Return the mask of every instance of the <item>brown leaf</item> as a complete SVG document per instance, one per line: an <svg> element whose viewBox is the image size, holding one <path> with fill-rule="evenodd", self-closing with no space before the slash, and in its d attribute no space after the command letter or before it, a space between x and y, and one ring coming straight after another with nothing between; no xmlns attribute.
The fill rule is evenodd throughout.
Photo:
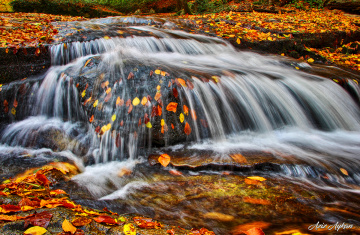
<svg viewBox="0 0 360 235"><path fill-rule="evenodd" d="M44 211L43 212L37 213L30 216L24 219L25 223L24 226L26 229L29 225L38 226L42 227L47 228L50 222L53 215L50 212Z"/></svg>
<svg viewBox="0 0 360 235"><path fill-rule="evenodd" d="M131 72L130 72L127 79L130 80L128 79L133 79L134 78L134 74Z"/></svg>
<svg viewBox="0 0 360 235"><path fill-rule="evenodd" d="M130 100L132 99L128 99L126 102L126 107L129 107L130 106L132 101Z"/></svg>
<svg viewBox="0 0 360 235"><path fill-rule="evenodd" d="M133 105L131 103L128 110L128 113L132 113L131 112L133 108Z"/></svg>
<svg viewBox="0 0 360 235"><path fill-rule="evenodd" d="M235 218L234 216L221 213L217 212L209 212L203 215L203 217L207 219L218 220L218 221L227 222L234 220Z"/></svg>
<svg viewBox="0 0 360 235"><path fill-rule="evenodd" d="M46 176L38 172L36 174L36 178L39 183L44 186L49 186L51 183L47 178Z"/></svg>
<svg viewBox="0 0 360 235"><path fill-rule="evenodd" d="M175 98L178 98L178 92L175 86L173 89L173 94Z"/></svg>
<svg viewBox="0 0 360 235"><path fill-rule="evenodd" d="M192 90L194 87L193 83L189 80L186 80L186 83L189 89Z"/></svg>
<svg viewBox="0 0 360 235"><path fill-rule="evenodd" d="M78 217L74 218L71 222L74 226L79 227L84 226L91 223L92 221L92 219L85 217Z"/></svg>
<svg viewBox="0 0 360 235"><path fill-rule="evenodd" d="M118 173L117 176L120 177L127 176L132 174L132 171L131 170L126 168L122 168Z"/></svg>
<svg viewBox="0 0 360 235"><path fill-rule="evenodd" d="M29 198L25 198L25 197L21 199L18 205L18 206L23 207L23 206L38 207L40 206L40 200L38 199L30 200Z"/></svg>
<svg viewBox="0 0 360 235"><path fill-rule="evenodd" d="M161 97L161 93L159 92L157 92L154 98L157 102Z"/></svg>
<svg viewBox="0 0 360 235"><path fill-rule="evenodd" d="M243 155L239 154L230 154L230 156L234 161L238 163L243 164L247 163L247 161L245 157Z"/></svg>

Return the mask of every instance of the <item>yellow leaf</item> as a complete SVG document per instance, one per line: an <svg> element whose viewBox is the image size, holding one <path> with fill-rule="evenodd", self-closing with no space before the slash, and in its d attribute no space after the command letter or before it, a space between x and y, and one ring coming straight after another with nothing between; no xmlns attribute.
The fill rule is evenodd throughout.
<svg viewBox="0 0 360 235"><path fill-rule="evenodd" d="M251 176L246 178L259 181L265 181L266 179L262 177L258 176Z"/></svg>
<svg viewBox="0 0 360 235"><path fill-rule="evenodd" d="M294 67L298 70L299 70L299 67Z"/></svg>
<svg viewBox="0 0 360 235"><path fill-rule="evenodd" d="M105 39L107 40L111 38L108 36L104 36L104 40Z"/></svg>
<svg viewBox="0 0 360 235"><path fill-rule="evenodd" d="M283 54L282 52L281 56L285 56L284 52Z"/></svg>
<svg viewBox="0 0 360 235"><path fill-rule="evenodd" d="M159 84L157 87L158 92L159 90L160 92L161 87Z"/></svg>
<svg viewBox="0 0 360 235"><path fill-rule="evenodd" d="M109 94L111 92L111 88L109 88L106 90L106 94Z"/></svg>
<svg viewBox="0 0 360 235"><path fill-rule="evenodd" d="M111 119L113 122L116 120L116 115L114 114Z"/></svg>
<svg viewBox="0 0 360 235"><path fill-rule="evenodd" d="M29 234L34 235L41 235L47 232L48 231L44 228L39 226L36 226L32 227L28 229L24 232L25 235L27 234L31 235Z"/></svg>
<svg viewBox="0 0 360 235"><path fill-rule="evenodd" d="M136 235L136 229L133 224L128 223L130 224L125 224L123 230L124 234L127 235Z"/></svg>
<svg viewBox="0 0 360 235"><path fill-rule="evenodd" d="M144 107L145 106L148 100L146 99L148 98L144 96L142 99L141 103Z"/></svg>
<svg viewBox="0 0 360 235"><path fill-rule="evenodd" d="M147 128L152 128L152 124L149 122L147 122L146 125Z"/></svg>
<svg viewBox="0 0 360 235"><path fill-rule="evenodd" d="M11 109L11 112L14 116L16 113L16 109L14 107Z"/></svg>
<svg viewBox="0 0 360 235"><path fill-rule="evenodd" d="M181 123L185 122L184 121L184 116L182 112L179 117Z"/></svg>
<svg viewBox="0 0 360 235"><path fill-rule="evenodd" d="M236 42L238 43L236 44L241 44L241 41L239 37Z"/></svg>
<svg viewBox="0 0 360 235"><path fill-rule="evenodd" d="M165 124L165 123L164 119L161 119L161 126L164 126Z"/></svg>
<svg viewBox="0 0 360 235"><path fill-rule="evenodd" d="M86 67L89 63L91 60L92 59L88 59L85 64L84 67Z"/></svg>
<svg viewBox="0 0 360 235"><path fill-rule="evenodd" d="M309 63L313 63L314 61L315 60L311 58L307 60Z"/></svg>
<svg viewBox="0 0 360 235"><path fill-rule="evenodd" d="M155 70L155 74L161 74L161 70Z"/></svg>
<svg viewBox="0 0 360 235"><path fill-rule="evenodd" d="M98 103L98 100L96 100L93 105L93 107L97 107Z"/></svg>
<svg viewBox="0 0 360 235"><path fill-rule="evenodd" d="M136 106L140 103L140 99L137 97L135 97L132 103L135 107Z"/></svg>
<svg viewBox="0 0 360 235"><path fill-rule="evenodd" d="M161 71L161 75L164 76L166 76L166 72L165 71Z"/></svg>
<svg viewBox="0 0 360 235"><path fill-rule="evenodd" d="M74 226L66 219L65 219L62 224L62 227L65 232L71 232L69 233L74 234L76 231L77 230L75 226Z"/></svg>
<svg viewBox="0 0 360 235"><path fill-rule="evenodd" d="M213 78L215 82L218 83L219 81L219 77L217 76L212 76L212 80Z"/></svg>
<svg viewBox="0 0 360 235"><path fill-rule="evenodd" d="M81 95L83 98L86 94L86 90L84 90L81 94Z"/></svg>
<svg viewBox="0 0 360 235"><path fill-rule="evenodd" d="M348 176L349 175L347 171L348 170L343 169L345 168L340 168L340 170L343 174Z"/></svg>

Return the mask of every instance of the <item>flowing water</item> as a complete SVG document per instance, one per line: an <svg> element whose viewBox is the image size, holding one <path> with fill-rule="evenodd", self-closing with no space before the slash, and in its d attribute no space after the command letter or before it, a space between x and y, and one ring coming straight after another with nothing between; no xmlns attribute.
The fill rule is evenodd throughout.
<svg viewBox="0 0 360 235"><path fill-rule="evenodd" d="M76 27L83 29L106 29L108 33L118 27L127 32L136 32L136 36L122 37L104 37L89 41L60 43L51 48L52 66L45 75L27 82L22 114L8 124L3 124L0 142L1 155L4 160L15 155L32 155L36 161L45 162L52 158L62 157L73 161L84 171L72 179L95 199L114 204L126 204L131 212L141 212L172 223L180 223L185 226L206 226L220 234L226 234L236 225L251 221L264 220L279 227L283 224L315 224L319 219L328 223L345 222L351 224L359 224L360 219L358 214L360 198L360 117L358 76L339 73L337 80L345 81L347 90L329 78L316 75L316 70L307 64L277 57L239 51L221 39L187 33L176 29L170 30L175 24L167 22L157 22L157 27L146 26L152 20L135 18L109 18L82 23L77 23ZM246 194L230 195L242 199L247 196L278 200L270 195L277 193L270 188L287 190L298 198L285 206L296 208L303 205L312 209L296 218L284 220L297 212L276 209L275 201L263 212L264 203L252 203L254 208L243 207L238 209L250 211L235 211L236 206L216 203L210 197L232 201L224 196L201 194L207 184L224 181L223 190L230 190L228 186L241 188L244 176L259 175L269 179L269 184L263 189L264 194ZM174 162L166 168L151 164L148 156L158 156L164 153L169 154ZM210 218L209 213L214 211L236 217L230 221ZM204 182L185 186L180 183L196 181L194 177L205 176ZM169 172L173 169L181 170L183 175L173 179ZM19 95L18 84L3 87ZM170 102L178 104L175 111L166 110ZM247 160L233 161L233 155L240 155ZM305 218L312 210L316 211L316 217ZM203 195L194 201L192 194ZM176 164L176 155L182 160ZM308 73L294 68L311 71ZM22 99L18 96L11 99Z"/></svg>

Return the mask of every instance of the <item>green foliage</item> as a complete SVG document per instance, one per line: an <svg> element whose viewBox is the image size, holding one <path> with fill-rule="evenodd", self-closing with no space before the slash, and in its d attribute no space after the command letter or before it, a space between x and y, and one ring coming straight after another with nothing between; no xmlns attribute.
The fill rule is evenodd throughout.
<svg viewBox="0 0 360 235"><path fill-rule="evenodd" d="M323 8L325 3L328 1L324 0L292 0L291 3L294 6L299 9L305 10L308 5L311 8Z"/></svg>
<svg viewBox="0 0 360 235"><path fill-rule="evenodd" d="M190 5L190 7L193 12L200 13L210 13L208 12L214 13L223 11L227 10L231 10L229 8L228 1L226 0L195 0L195 2L194 3Z"/></svg>

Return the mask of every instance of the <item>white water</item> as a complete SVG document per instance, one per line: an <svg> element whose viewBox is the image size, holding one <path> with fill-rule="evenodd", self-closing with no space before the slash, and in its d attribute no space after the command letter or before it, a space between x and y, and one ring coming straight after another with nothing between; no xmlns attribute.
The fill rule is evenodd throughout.
<svg viewBox="0 0 360 235"><path fill-rule="evenodd" d="M53 65L40 86L34 85L35 97L31 117L8 126L4 131L1 138L2 148L6 146L31 147L30 142L36 140L32 135L42 129L57 129L67 133L76 130L80 132L70 143L68 150L76 153L79 142L90 145L85 155L94 157L96 163L102 162L106 165L87 166L84 173L73 179L80 183L87 186L94 196L109 199L126 196L126 191L142 185L142 183L132 183L126 188L126 183L116 177L116 173L122 166L124 159L130 159L127 167L132 168L133 161L141 155L146 158L151 149L151 143L144 144L145 140L152 141L151 131L142 126L134 125L141 116L151 112L151 107L133 110L133 118L129 118L126 112L115 107L116 95L112 97L109 102L104 102L102 112L95 111L97 118L107 121L116 113L118 120L127 120L124 130L114 122L111 130L100 137L94 131L95 127L87 123L88 118L80 102L81 98L73 78L68 73L82 76L85 62L100 55L100 64L93 73L106 73L104 81L108 79L113 92L131 99L148 95L154 96L150 89L153 85L149 80L142 86L150 90L143 90L136 94L130 93L131 80L127 81L127 75L122 70L125 63L131 62L165 70L173 76L189 79L190 72L194 90L178 86L180 100L179 109L185 104L197 113L197 121L185 116L192 128L192 133L187 139L193 143L187 148L197 150L212 150L220 154L232 152L259 151L269 152L280 158L287 155L292 155L312 166L331 168L337 170L344 167L350 172L353 182L359 184L360 128L360 112L359 107L345 90L332 81L325 78L304 73L284 64L280 58L260 55L253 53L236 51L231 45L219 39L188 34L180 31L169 31L156 29L149 27L132 27L138 30L149 31L159 37L136 37L104 39L81 43L77 42L57 45L52 48ZM302 172L304 168L300 167L293 169L283 166L283 174L293 177L310 177L310 173ZM103 186L110 181L119 191L114 192ZM219 82L203 82L213 76L219 76ZM118 148L115 143L116 137L121 132L121 144ZM104 90L98 89L99 97L103 99L106 95ZM168 121L164 107L161 119ZM163 78L163 87L167 86L170 79ZM359 89L353 81L349 79L349 84ZM310 67L305 63L299 63L299 67ZM169 100L165 96L163 101L165 106ZM205 121L208 127L202 126L201 119ZM171 136L165 135L166 144ZM116 82L120 76L124 78L120 82ZM155 118L151 118L151 122L156 122ZM147 73L143 78L149 79Z"/></svg>

